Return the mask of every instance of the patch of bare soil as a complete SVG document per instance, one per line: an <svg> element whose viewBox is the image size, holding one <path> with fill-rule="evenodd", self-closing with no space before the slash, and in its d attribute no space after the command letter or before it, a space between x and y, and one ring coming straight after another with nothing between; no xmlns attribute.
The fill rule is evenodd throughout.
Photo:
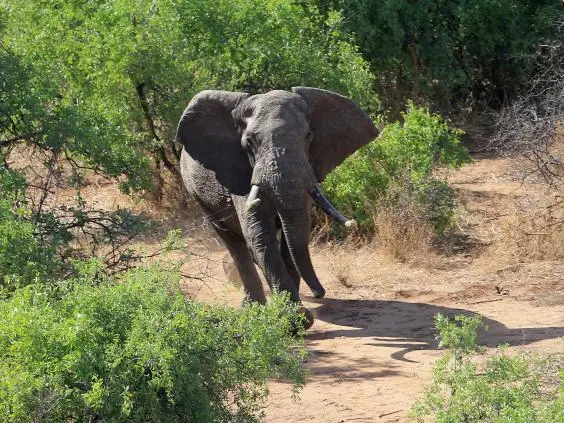
<svg viewBox="0 0 564 423"><path fill-rule="evenodd" d="M306 364L310 372L306 385L297 399L292 398L291 387L283 381L272 381L270 398L266 410L265 422L407 422L409 409L431 378L432 363L441 355L434 336L433 316L438 313L449 315L476 313L483 317L489 329L480 337L480 343L492 348L502 344L541 353L564 350L564 262L560 260L526 260L503 249L509 245L502 230L508 209L506 205L532 195L542 198L542 187L522 184L510 175L511 162L500 159L484 159L448 176L465 208L465 227L477 247L445 257L430 256L414 257L409 263L398 263L381 253L377 245L358 248L338 246L315 247L313 254L314 265L327 290L326 298L318 300L311 297L306 287L302 287L302 302L313 311L316 321L306 338L310 354ZM210 275L205 280L186 284L187 293L196 298L237 306L243 300L240 289L227 282L223 269L224 250L212 241L205 244L198 240L190 249L201 252L199 265L206 265Z"/></svg>
<svg viewBox="0 0 564 423"><path fill-rule="evenodd" d="M313 311L316 321L306 338L310 354L306 365L310 372L306 386L297 399L292 398L291 387L283 381L272 381L271 396L266 411L266 422L408 422L408 410L431 378L432 363L440 356L433 330L433 316L438 313L453 316L460 313L478 313L483 317L489 329L480 337L480 343L489 347L505 344L542 353L564 350L564 262L531 262L508 268L502 263L485 266L480 260L462 261L458 258L440 258L427 263L400 264L392 262L369 246L343 254L340 247L316 249L313 255L314 264L328 291L327 297L319 300L312 298L303 286L302 293L303 303ZM204 282L192 284L191 294L197 298L237 306L242 299L242 292L225 281L222 268L223 251L218 249L206 259L210 265L211 277Z"/></svg>
<svg viewBox="0 0 564 423"><path fill-rule="evenodd" d="M349 256L352 262L349 288L341 285L323 264L335 259L333 251L318 251L314 256L316 267L328 289L328 297L319 301L306 296L305 304L312 308L318 319L306 338L311 354L307 364L311 372L308 382L297 403L292 402L289 389L283 382L272 382L272 397L267 414L267 422L304 421L335 422L405 422L410 407L430 379L432 362L440 356L433 331L433 316L438 313L452 316L461 313L479 313L490 329L481 336L480 343L492 347L507 343L515 347L532 349L540 352L564 350L564 262L530 263L515 269L485 269L478 263L470 263L464 266L446 259L442 263L409 265L391 263L368 248Z"/></svg>

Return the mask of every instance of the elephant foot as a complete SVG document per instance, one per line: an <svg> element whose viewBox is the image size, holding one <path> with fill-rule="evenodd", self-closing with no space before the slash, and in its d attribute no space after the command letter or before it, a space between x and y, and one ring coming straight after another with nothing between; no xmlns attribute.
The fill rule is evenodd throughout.
<svg viewBox="0 0 564 423"><path fill-rule="evenodd" d="M322 288L322 290L318 290L312 289L311 290L313 297L319 299L324 297L326 292L325 289Z"/></svg>
<svg viewBox="0 0 564 423"><path fill-rule="evenodd" d="M298 312L303 315L304 319L301 323L302 323L302 327L298 327L297 325L292 324L291 331L292 336L296 336L301 333L303 333L302 330L308 330L313 324L315 320L313 316L312 312L305 307L300 305Z"/></svg>

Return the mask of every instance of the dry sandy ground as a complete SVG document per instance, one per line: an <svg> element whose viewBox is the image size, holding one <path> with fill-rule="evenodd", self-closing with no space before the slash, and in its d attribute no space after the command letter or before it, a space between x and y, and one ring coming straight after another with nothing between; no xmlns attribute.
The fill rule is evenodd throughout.
<svg viewBox="0 0 564 423"><path fill-rule="evenodd" d="M408 264L395 262L381 252L377 245L358 248L338 246L314 247L313 260L319 275L327 290L327 297L316 301L302 286L302 298L306 306L313 310L317 320L305 338L310 354L306 364L310 372L306 385L297 399L292 398L291 387L283 381L272 381L271 396L266 409L266 422L407 422L409 409L431 378L432 364L440 355L434 335L433 318L435 314L479 313L490 328L480 337L480 343L492 347L502 344L543 353L564 350L564 262L523 260L503 248L510 248L500 240L499 222L505 214L498 210L505 197L518 197L534 188L500 176L508 164L504 161L482 160L462 171L449 176L468 212L468 226L478 235L474 246L448 257L422 256ZM240 303L243 294L235 287L225 282L222 266L224 251L213 240L194 242L192 250L206 251L206 258L191 263L195 270L205 264L209 276L203 284L190 288L191 294L197 298L236 305Z"/></svg>
<svg viewBox="0 0 564 423"><path fill-rule="evenodd" d="M303 287L302 295L305 305L312 309L317 321L308 332L306 340L310 355L306 365L310 372L306 386L296 400L292 398L290 386L282 381L272 381L271 396L266 411L266 422L406 422L409 409L430 378L433 361L441 355L434 338L433 317L437 312L451 316L461 313L479 313L490 328L480 338L480 343L492 347L507 343L513 346L541 352L564 351L564 262L538 262L503 268L488 267L476 260L472 263L462 263L455 259L440 259L430 263L403 264L394 263L367 247L344 254L336 247L316 250L313 256L315 266L328 291L326 299L314 300ZM213 276L193 294L199 298L235 305L241 303L242 293L224 281L222 264L223 251L210 253L209 270ZM342 274L343 261L349 262L349 279L345 285L337 281L335 274Z"/></svg>

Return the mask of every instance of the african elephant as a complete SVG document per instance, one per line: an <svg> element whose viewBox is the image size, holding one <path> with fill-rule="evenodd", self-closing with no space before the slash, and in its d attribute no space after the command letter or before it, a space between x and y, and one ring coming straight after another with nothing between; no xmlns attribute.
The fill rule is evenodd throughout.
<svg viewBox="0 0 564 423"><path fill-rule="evenodd" d="M323 297L325 292L312 266L308 244L311 224L311 208L314 200L329 214L344 225L354 224L343 216L323 197L317 186L345 158L377 136L377 130L367 114L351 100L333 92L307 87L293 87L292 92L277 90L251 96L245 93L209 90L201 92L192 99L182 115L177 130L177 139L183 146L180 165L184 184L203 209L212 225L224 242L232 257L242 279L247 299L264 303L266 299L255 265L259 266L271 288L288 292L293 301L299 302L299 288L300 276L306 282L315 297Z"/></svg>

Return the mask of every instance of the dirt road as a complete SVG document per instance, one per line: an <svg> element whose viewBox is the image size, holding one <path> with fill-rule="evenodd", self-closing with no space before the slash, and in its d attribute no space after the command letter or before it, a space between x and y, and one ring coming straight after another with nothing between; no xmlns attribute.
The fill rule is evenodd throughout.
<svg viewBox="0 0 564 423"><path fill-rule="evenodd" d="M523 195L525 187L502 177L505 161L480 161L470 168L451 176L468 213L467 219L478 237L490 244L487 248L474 248L448 256L423 256L410 264L398 263L381 253L376 245L356 249L339 246L313 248L314 265L327 290L327 297L316 301L302 286L302 300L316 315L316 322L308 332L306 340L310 355L306 364L310 372L306 385L297 399L292 398L290 386L282 381L273 381L265 421L269 423L298 422L407 422L409 409L431 378L432 364L440 355L434 335L433 316L438 313L452 316L461 313L478 313L483 317L489 329L481 335L479 343L491 347L507 343L513 348L540 352L564 351L564 262L556 260L521 260L499 243L499 223L507 213L499 211L505 197L513 199ZM242 298L241 291L226 282L222 267L223 249L210 242L206 260L210 277L194 294L197 298L238 305Z"/></svg>
<svg viewBox="0 0 564 423"><path fill-rule="evenodd" d="M368 247L345 254L337 247L316 250L313 255L314 264L328 292L326 298L319 300L311 298L306 288L302 289L302 297L306 306L313 310L317 320L305 339L310 352L307 364L310 373L306 386L296 400L292 398L291 387L282 381L272 381L270 398L266 411L265 422L407 422L409 409L431 377L432 363L441 355L434 338L433 317L437 312L451 316L461 313L479 313L490 329L480 336L480 343L492 347L508 343L514 348L524 348L540 352L564 351L564 262L541 262L524 264L508 269L487 266L479 260L468 263L455 258L441 258L432 263L402 264L393 262ZM242 300L242 292L225 282L221 266L223 251L217 249L210 257L212 278L199 288L198 298L236 305ZM342 276L342 260L350 260L347 286L337 280L335 274Z"/></svg>

